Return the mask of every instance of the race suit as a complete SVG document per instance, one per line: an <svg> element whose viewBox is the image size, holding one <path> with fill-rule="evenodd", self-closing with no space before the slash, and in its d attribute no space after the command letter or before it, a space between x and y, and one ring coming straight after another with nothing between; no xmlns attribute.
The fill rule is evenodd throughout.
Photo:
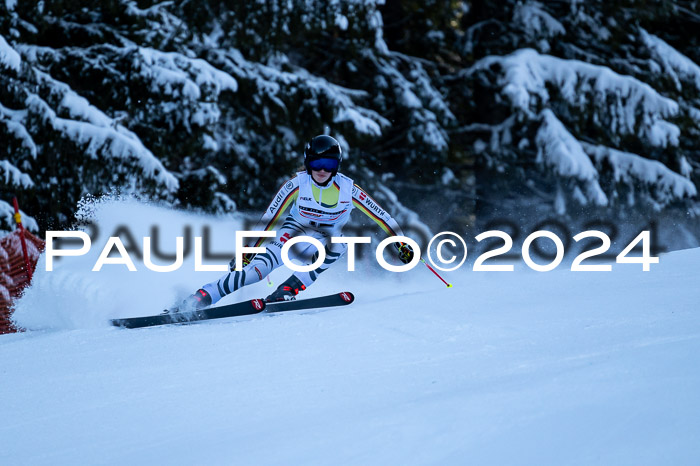
<svg viewBox="0 0 700 466"><path fill-rule="evenodd" d="M263 215L255 231L273 231L291 205L291 209L278 230L275 239L266 245L266 252L255 255L251 262L240 271L231 271L217 280L202 287L212 296L212 305L225 296L243 287L260 281L283 263L281 256L281 250L287 240L296 236L308 236L318 239L325 247L326 258L322 265L310 272L295 272L294 275L308 288L320 275L347 252L347 245L342 243L332 243L330 238L342 236L342 228L349 221L352 208L357 208L374 221L390 236L403 235L401 229L393 218L347 176L338 173L324 186L319 186L307 172L298 172L296 176L284 183ZM289 249L289 258L306 265L316 262L318 252L313 245L301 242ZM260 238L252 246L260 246L266 238Z"/></svg>

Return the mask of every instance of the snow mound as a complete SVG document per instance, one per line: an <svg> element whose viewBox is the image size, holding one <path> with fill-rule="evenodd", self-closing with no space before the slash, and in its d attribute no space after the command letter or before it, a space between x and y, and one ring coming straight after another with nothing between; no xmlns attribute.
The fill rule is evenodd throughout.
<svg viewBox="0 0 700 466"><path fill-rule="evenodd" d="M108 198L100 201L88 201L83 204L79 215L87 226L82 229L92 237L91 250L84 256L54 258L54 271L46 271L46 255L40 258L32 285L17 303L13 318L20 327L31 329L67 329L107 326L109 318L154 314L194 291L201 285L219 277L220 272L194 272L193 237L204 237L208 228L211 253L233 253L234 231L240 228L240 220L177 212L170 208L131 199ZM176 272L162 273L149 270L142 261L143 237L151 237L153 250L174 256L177 236L185 237L185 250L190 245L190 253L186 254L183 266ZM137 272L130 272L125 265L105 264L99 272L92 271L110 236L119 236L136 266ZM155 255L151 260L157 265L168 265L174 262L161 260ZM80 244L66 245L61 248L78 248ZM228 260L219 260L218 264L228 264Z"/></svg>

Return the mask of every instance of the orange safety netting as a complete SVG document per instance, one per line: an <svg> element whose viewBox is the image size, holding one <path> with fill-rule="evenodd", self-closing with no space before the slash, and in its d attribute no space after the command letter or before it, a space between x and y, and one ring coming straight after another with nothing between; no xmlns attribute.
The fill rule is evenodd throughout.
<svg viewBox="0 0 700 466"><path fill-rule="evenodd" d="M0 334L18 331L12 325L10 318L13 301L20 296L23 290L29 283L27 272L22 250L20 229L0 238ZM40 255L46 242L23 229L31 268L33 272Z"/></svg>

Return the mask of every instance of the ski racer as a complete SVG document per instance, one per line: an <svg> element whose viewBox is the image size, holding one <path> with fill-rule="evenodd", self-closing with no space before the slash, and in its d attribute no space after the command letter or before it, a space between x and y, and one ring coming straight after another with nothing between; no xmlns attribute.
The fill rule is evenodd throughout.
<svg viewBox="0 0 700 466"><path fill-rule="evenodd" d="M342 228L348 222L352 209L356 208L373 220L390 236L404 235L395 220L368 195L348 177L338 172L343 155L338 140L326 135L315 136L304 148L304 164L306 171L299 172L282 186L261 218L256 230L272 231L283 217L284 219L274 240L267 244L265 253L243 255L241 271L235 271L235 258L231 261L230 271L219 279L203 286L171 312L188 311L209 306L217 302L223 297L243 287L260 281L282 264L281 251L286 241L295 236L308 236L318 239L325 247L326 259L317 269L307 272L295 272L266 298L267 302L289 300L308 287L347 251L347 245L343 243L332 243L330 238L342 236ZM314 263L318 253L312 244L300 243L289 249L289 258L298 260L306 264ZM413 260L414 253L409 244L395 243L399 259L406 264ZM259 247L265 239L260 237L253 246ZM283 216L291 205L290 214Z"/></svg>

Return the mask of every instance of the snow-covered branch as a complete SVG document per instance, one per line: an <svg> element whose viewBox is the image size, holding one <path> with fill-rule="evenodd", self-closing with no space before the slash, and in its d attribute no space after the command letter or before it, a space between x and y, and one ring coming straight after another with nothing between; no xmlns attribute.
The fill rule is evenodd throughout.
<svg viewBox="0 0 700 466"><path fill-rule="evenodd" d="M542 3L535 1L526 1L528 2L516 4L513 20L517 24L524 30L528 38L532 40L539 40L539 48L545 51L549 50L550 46L547 40L557 36L567 34L563 25L548 13L544 9Z"/></svg>
<svg viewBox="0 0 700 466"><path fill-rule="evenodd" d="M195 59L189 58L179 53L163 52L150 48L140 47L137 52L142 65L138 71L152 87L152 91L175 97L185 97L192 100L199 100L203 94L208 98L217 99L221 91L226 90L233 92L237 91L239 85L234 78L227 73L217 69L207 62L201 59Z"/></svg>
<svg viewBox="0 0 700 466"><path fill-rule="evenodd" d="M390 122L375 111L355 103L354 99L369 97L366 92L347 88L331 83L325 79L313 75L301 68L297 68L292 72L284 71L272 66L246 60L237 50L232 50L226 53L220 53L213 56L214 61L221 62L222 68L241 79L252 80L258 92L268 99L284 112L288 111L285 102L289 96L300 92L306 94L306 106L313 108L323 103L334 111L333 122L338 123L350 123L358 133L376 137L382 135L382 129L390 126ZM278 55L277 60L285 64L286 58Z"/></svg>
<svg viewBox="0 0 700 466"><path fill-rule="evenodd" d="M125 160L136 164L141 169L141 173L169 191L175 191L178 186L178 181L149 150L145 148L138 137L99 110L65 84L38 70L33 70L38 86L47 88L49 94L57 103L57 110L70 118L61 118L39 95L29 92L25 101L28 111L41 118L46 125L61 133L84 148L86 157L97 159L103 156L108 158Z"/></svg>
<svg viewBox="0 0 700 466"><path fill-rule="evenodd" d="M569 178L575 178L583 184L585 194L587 199L597 205L604 206L608 204L608 200L598 182L598 174L590 159L584 151L580 142L572 136L551 110L545 109L541 115L542 123L535 139L538 148L537 161L551 167L560 177Z"/></svg>
<svg viewBox="0 0 700 466"><path fill-rule="evenodd" d="M27 188L31 188L34 184L29 175L24 173L7 160L0 160L0 182L8 186Z"/></svg>
<svg viewBox="0 0 700 466"><path fill-rule="evenodd" d="M696 89L700 91L700 67L689 58L682 54L658 37L640 28L640 35L644 44L648 47L651 52L653 59L659 63L663 69L663 73L672 79L678 91L682 91L682 81L688 81L694 84Z"/></svg>
<svg viewBox="0 0 700 466"><path fill-rule="evenodd" d="M582 147L596 162L600 166L607 164L612 170L612 176L615 182L627 185L631 189L641 186L649 192L648 196L654 203L655 208L659 209L675 201L697 196L697 190L693 183L685 177L671 170L659 161L650 160L638 155L598 145L583 143ZM630 202L634 202L634 198L630 198Z"/></svg>
<svg viewBox="0 0 700 466"><path fill-rule="evenodd" d="M506 56L490 56L481 60L468 70L469 74L498 67L503 70L499 77L499 87L511 104L513 108L530 114L547 105L551 99L549 86L554 87L560 97L573 107L584 112L592 112L600 126L605 128L613 134L636 135L656 147L678 146L680 129L666 119L677 116L679 107L676 102L661 95L650 86L633 77L618 74L606 67L573 60L567 60L540 54L532 49L522 49Z"/></svg>
<svg viewBox="0 0 700 466"><path fill-rule="evenodd" d="M27 130L24 124L26 120L27 114L27 110L11 110L0 104L0 125L4 125L7 135L20 142L20 147L27 150L32 159L36 159L37 155L37 148L33 139ZM19 154L12 154L16 156Z"/></svg>
<svg viewBox="0 0 700 466"><path fill-rule="evenodd" d="M3 67L11 69L15 71L19 71L20 67L21 61L20 55L7 43L4 37L0 34L0 67Z"/></svg>

